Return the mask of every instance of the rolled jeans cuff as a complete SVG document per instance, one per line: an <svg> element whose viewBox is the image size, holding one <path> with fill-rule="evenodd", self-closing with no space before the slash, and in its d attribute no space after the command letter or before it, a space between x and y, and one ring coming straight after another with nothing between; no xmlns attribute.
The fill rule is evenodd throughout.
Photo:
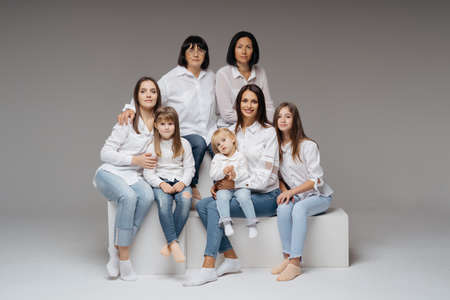
<svg viewBox="0 0 450 300"><path fill-rule="evenodd" d="M219 220L219 225L223 225L230 224L232 223L232 219L229 217L223 217L222 219L222 216Z"/></svg>
<svg viewBox="0 0 450 300"><path fill-rule="evenodd" d="M250 218L248 219L247 220L247 227L251 227L256 226L257 222L258 224L258 219L256 218Z"/></svg>
<svg viewBox="0 0 450 300"><path fill-rule="evenodd" d="M123 229L117 228L116 231L116 242L115 244L122 247L127 247L131 245L135 231L133 228L127 229Z"/></svg>

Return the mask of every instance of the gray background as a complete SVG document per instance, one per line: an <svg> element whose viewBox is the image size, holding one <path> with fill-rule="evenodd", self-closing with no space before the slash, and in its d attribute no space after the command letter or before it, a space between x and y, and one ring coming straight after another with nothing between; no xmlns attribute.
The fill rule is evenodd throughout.
<svg viewBox="0 0 450 300"><path fill-rule="evenodd" d="M72 216L75 224L80 221L102 224L106 222L105 201L91 184L94 172L100 164L99 152L124 103L128 102L135 81L143 74L158 78L176 65L180 44L189 34L198 34L205 38L210 47L211 67L215 71L225 64L226 49L233 34L241 29L255 34L262 50L260 63L267 71L272 95L276 102L291 101L299 104L307 134L319 142L328 183L336 190L334 206L342 207L348 212L381 210L391 212L413 210L450 211L449 197L450 165L448 131L450 127L450 29L449 6L443 2L353 1L264 2L260 1L192 1L176 3L172 1L108 2L60 1L44 2L2 1L0 8L1 47L0 60L1 137L0 214L4 216L32 216L47 219Z"/></svg>

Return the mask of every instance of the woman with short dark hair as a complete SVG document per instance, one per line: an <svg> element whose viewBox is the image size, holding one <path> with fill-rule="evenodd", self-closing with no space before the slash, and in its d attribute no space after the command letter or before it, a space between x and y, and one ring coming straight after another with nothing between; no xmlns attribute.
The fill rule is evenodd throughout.
<svg viewBox="0 0 450 300"><path fill-rule="evenodd" d="M234 35L230 42L226 59L227 65L218 70L216 76L216 100L220 115L218 122L218 127L227 127L235 124L237 120L236 109L234 106L234 102L239 91L244 85L251 84L256 84L261 88L264 94L267 114L267 118L271 120L273 116L274 109L274 105L270 95L266 72L261 66L257 65L260 55L259 46L256 39L252 33L244 31L240 31Z"/></svg>
<svg viewBox="0 0 450 300"><path fill-rule="evenodd" d="M161 90L162 102L163 106L172 106L177 112L179 116L180 129L182 137L190 142L195 162L195 174L191 184L194 199L201 199L200 194L196 186L198 182L199 170L205 154L206 150L213 156L214 155L210 146L211 136L217 128L216 124L214 96L214 88L215 76L214 72L208 69L209 65L209 53L208 46L205 40L199 36L190 36L184 40L181 46L178 59L178 65L163 76L158 82ZM126 123L129 117L135 116L133 109L134 103L125 106L128 110L119 115L119 123Z"/></svg>

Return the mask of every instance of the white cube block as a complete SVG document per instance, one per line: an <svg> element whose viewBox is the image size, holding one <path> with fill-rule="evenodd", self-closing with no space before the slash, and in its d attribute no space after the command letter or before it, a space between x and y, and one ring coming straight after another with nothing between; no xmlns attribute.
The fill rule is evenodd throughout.
<svg viewBox="0 0 450 300"><path fill-rule="evenodd" d="M171 256L167 257L160 255L161 248L167 243L163 233L159 220L157 205L155 200L138 233L131 247L130 257L134 268L137 274L142 275L165 274L184 274L186 267L186 263L176 263ZM108 215L109 247L114 241L114 229L116 210L115 206L112 202L108 201ZM185 242L186 238L185 237L186 227L185 227L179 238L180 245L186 250Z"/></svg>
<svg viewBox="0 0 450 300"><path fill-rule="evenodd" d="M343 209L331 209L324 214L308 218L308 232L305 244L303 259L303 266L312 267L344 267L348 266L348 217ZM258 236L254 239L248 239L248 230L246 226L246 220L241 218L233 218L235 233L230 239L234 249L240 259L241 263L244 268L269 268L274 266L282 260L282 248L277 226L277 221L275 216L270 218L259 218L260 222L258 225ZM199 268L202 264L205 246L206 246L206 232L197 213L192 212L187 225L187 268Z"/></svg>

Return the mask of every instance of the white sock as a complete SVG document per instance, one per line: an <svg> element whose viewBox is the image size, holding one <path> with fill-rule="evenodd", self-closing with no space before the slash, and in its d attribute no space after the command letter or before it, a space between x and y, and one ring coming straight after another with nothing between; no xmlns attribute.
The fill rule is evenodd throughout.
<svg viewBox="0 0 450 300"><path fill-rule="evenodd" d="M120 277L122 280L129 281L133 281L137 280L137 276L132 267L131 261L129 260L120 260Z"/></svg>
<svg viewBox="0 0 450 300"><path fill-rule="evenodd" d="M107 272L110 277L117 277L119 274L119 254L118 250L114 247L108 249L109 255L109 260L107 264L106 265Z"/></svg>
<svg viewBox="0 0 450 300"><path fill-rule="evenodd" d="M240 272L241 268L241 266L239 260L240 259L237 259L225 258L224 262L218 267L216 272L217 274L217 276L221 276L225 274L231 273L235 273Z"/></svg>
<svg viewBox="0 0 450 300"><path fill-rule="evenodd" d="M230 236L234 234L234 231L231 224L226 224L225 226L224 224L224 228L225 234L226 236Z"/></svg>
<svg viewBox="0 0 450 300"><path fill-rule="evenodd" d="M257 232L256 226L250 226L249 229L249 238L255 238L258 234L258 230Z"/></svg>
<svg viewBox="0 0 450 300"><path fill-rule="evenodd" d="M217 276L215 268L201 268L200 271L196 272L188 277L186 281L184 283L183 281L183 286L197 286L202 285L209 282L217 280Z"/></svg>

